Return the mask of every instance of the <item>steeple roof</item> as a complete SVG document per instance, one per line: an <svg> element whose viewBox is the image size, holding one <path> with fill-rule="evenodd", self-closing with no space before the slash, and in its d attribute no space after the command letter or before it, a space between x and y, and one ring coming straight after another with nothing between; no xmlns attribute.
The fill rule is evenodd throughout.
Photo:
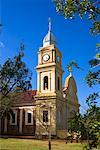
<svg viewBox="0 0 100 150"><path fill-rule="evenodd" d="M52 32L51 31L51 19L49 18L48 32L44 38L43 41L43 47L48 46L52 44L56 45L56 39Z"/></svg>
<svg viewBox="0 0 100 150"><path fill-rule="evenodd" d="M65 83L64 87L63 92L65 92L71 84L72 87L74 92L76 93L77 92L77 88L76 83L74 78L70 73L70 75L66 77L65 82Z"/></svg>

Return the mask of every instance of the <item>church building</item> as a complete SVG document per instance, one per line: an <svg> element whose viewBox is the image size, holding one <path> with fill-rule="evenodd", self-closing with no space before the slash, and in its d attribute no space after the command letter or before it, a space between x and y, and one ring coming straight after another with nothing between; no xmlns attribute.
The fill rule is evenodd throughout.
<svg viewBox="0 0 100 150"><path fill-rule="evenodd" d="M62 86L62 78L63 74L62 63L62 55L61 51L57 48L56 43L56 39L51 30L51 23L49 20L49 27L48 32L44 38L42 47L39 48L38 53L38 63L36 67L37 75L37 90L31 90L21 94L14 102L12 109L13 111L13 115L10 114L10 118L6 117L2 120L2 125L1 123L2 130L2 134L5 135L25 135L36 136L36 137L40 136L44 136L48 135L48 132L50 132L52 136L62 138L66 137L68 128L68 122L74 113L79 111L79 105L77 95L77 90L76 83L73 77L71 71L68 77L66 77L64 86Z"/></svg>

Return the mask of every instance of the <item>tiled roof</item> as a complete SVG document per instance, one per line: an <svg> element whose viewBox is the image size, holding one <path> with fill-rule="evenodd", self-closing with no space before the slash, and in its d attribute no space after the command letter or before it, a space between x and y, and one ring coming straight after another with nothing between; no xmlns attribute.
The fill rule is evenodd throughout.
<svg viewBox="0 0 100 150"><path fill-rule="evenodd" d="M34 106L34 96L36 95L37 91L38 90L29 90L31 91L27 91L20 94L14 99L14 107L15 105L19 106L32 105L33 104Z"/></svg>

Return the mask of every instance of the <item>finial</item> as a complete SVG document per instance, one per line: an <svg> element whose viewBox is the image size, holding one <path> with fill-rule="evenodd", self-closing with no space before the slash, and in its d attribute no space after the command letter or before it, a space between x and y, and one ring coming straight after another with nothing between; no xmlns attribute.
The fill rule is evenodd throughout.
<svg viewBox="0 0 100 150"><path fill-rule="evenodd" d="M72 76L72 67L70 66L69 68L70 76Z"/></svg>
<svg viewBox="0 0 100 150"><path fill-rule="evenodd" d="M51 32L51 20L50 16L48 20L49 24L49 32Z"/></svg>

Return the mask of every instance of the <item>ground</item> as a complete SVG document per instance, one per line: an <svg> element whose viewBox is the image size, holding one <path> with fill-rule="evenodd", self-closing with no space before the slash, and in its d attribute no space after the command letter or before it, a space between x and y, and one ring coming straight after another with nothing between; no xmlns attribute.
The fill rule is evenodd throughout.
<svg viewBox="0 0 100 150"><path fill-rule="evenodd" d="M0 150L48 150L48 141L44 140L45 141L40 140L26 139L18 139L10 138L6 139L2 138L0 140ZM67 145L65 141L55 140L53 140L52 143L52 150L82 150L83 147L81 143L68 143Z"/></svg>

